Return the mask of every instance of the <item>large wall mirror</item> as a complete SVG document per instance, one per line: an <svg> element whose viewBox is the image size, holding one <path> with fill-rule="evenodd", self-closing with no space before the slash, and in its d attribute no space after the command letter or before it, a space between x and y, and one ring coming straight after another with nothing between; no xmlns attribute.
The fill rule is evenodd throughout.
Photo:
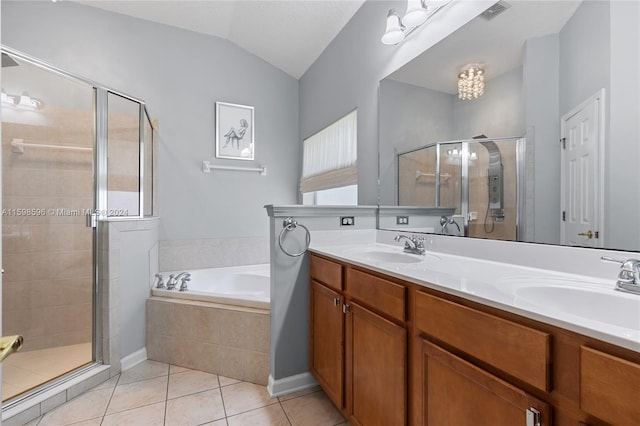
<svg viewBox="0 0 640 426"><path fill-rule="evenodd" d="M545 1L502 0L379 83L379 200L382 214L394 217L380 220L381 229L411 229L412 218L404 219L408 213L440 208L451 214L431 227L433 232L471 237L640 251L640 240L640 100L640 3L635 1L573 0Z"/></svg>

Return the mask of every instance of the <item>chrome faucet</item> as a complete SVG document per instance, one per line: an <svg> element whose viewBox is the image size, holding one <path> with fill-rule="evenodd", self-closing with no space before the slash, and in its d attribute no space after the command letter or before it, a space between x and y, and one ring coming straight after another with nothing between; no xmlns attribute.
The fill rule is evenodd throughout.
<svg viewBox="0 0 640 426"><path fill-rule="evenodd" d="M612 262L621 264L621 266L615 288L617 290L636 294L640 294L640 260L636 259L624 259L626 260L617 259L605 256L601 256L601 260L608 262Z"/></svg>
<svg viewBox="0 0 640 426"><path fill-rule="evenodd" d="M188 286L187 283L191 280L190 275L191 274L186 274L181 280L181 284L179 290L181 292L187 291L188 290Z"/></svg>
<svg viewBox="0 0 640 426"><path fill-rule="evenodd" d="M425 254L426 250L424 246L424 238L413 235L410 237L402 234L398 234L393 240L398 242L405 238L404 252L409 253L423 255Z"/></svg>
<svg viewBox="0 0 640 426"><path fill-rule="evenodd" d="M167 282L167 290L174 290L178 284L178 280L182 278L183 279L181 287L181 289L183 285L186 290L186 285L184 282L184 278L187 278L187 281L189 281L191 276L189 272L183 272L177 275L177 276L173 274L170 274L169 279Z"/></svg>

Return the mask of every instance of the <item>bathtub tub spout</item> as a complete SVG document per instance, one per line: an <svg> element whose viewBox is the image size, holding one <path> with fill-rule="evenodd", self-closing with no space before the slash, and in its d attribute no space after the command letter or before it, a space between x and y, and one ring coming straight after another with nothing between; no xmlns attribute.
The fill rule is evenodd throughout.
<svg viewBox="0 0 640 426"><path fill-rule="evenodd" d="M167 283L167 290L171 290L175 289L177 285L179 280L184 277L189 278L189 280L191 276L189 272L181 272L181 273L175 276L171 274Z"/></svg>
<svg viewBox="0 0 640 426"><path fill-rule="evenodd" d="M181 280L181 284L179 290L179 291L183 292L188 290L188 286L187 283L191 280L190 275L185 275Z"/></svg>

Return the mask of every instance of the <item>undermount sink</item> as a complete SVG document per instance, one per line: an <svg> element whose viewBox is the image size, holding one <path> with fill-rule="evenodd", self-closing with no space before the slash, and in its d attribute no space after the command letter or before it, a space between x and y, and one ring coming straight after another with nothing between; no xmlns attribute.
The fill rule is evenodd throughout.
<svg viewBox="0 0 640 426"><path fill-rule="evenodd" d="M595 321L617 327L640 331L640 296L615 291L612 286L607 288L586 284L581 285L570 280L541 279L543 280L533 280L529 283L523 282L515 284L515 304L525 307L534 308L539 312L550 311L561 312L590 321Z"/></svg>
<svg viewBox="0 0 640 426"><path fill-rule="evenodd" d="M407 253L403 252L401 248L359 248L349 250L347 254L355 259L360 259L364 261L385 263L406 264L420 263L427 259L435 260L439 259L437 256L428 254L422 255Z"/></svg>

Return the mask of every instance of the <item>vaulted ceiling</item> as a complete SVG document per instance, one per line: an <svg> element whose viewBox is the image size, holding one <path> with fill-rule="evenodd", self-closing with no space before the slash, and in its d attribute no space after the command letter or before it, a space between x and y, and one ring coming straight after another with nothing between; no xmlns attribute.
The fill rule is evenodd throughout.
<svg viewBox="0 0 640 426"><path fill-rule="evenodd" d="M300 78L347 23L366 0L164 0L110 0L106 1L84 0L73 0L78 3L151 21L223 38L261 58L295 78Z"/></svg>

